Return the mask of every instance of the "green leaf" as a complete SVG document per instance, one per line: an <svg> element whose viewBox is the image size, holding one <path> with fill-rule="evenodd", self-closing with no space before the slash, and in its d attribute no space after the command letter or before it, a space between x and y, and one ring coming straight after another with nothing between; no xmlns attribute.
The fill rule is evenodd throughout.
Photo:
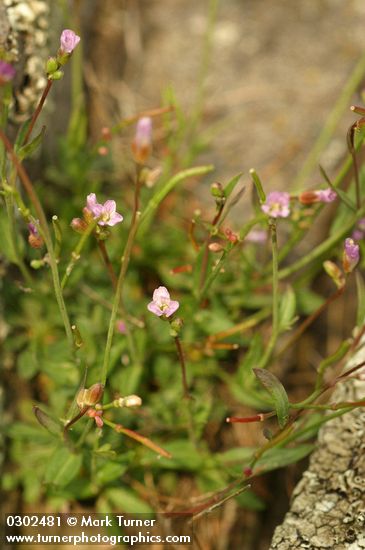
<svg viewBox="0 0 365 550"><path fill-rule="evenodd" d="M77 476L82 464L82 455L72 453L67 447L63 447L57 449L50 459L45 471L45 482L55 485L61 486L65 486L73 480Z"/></svg>
<svg viewBox="0 0 365 550"><path fill-rule="evenodd" d="M190 177L194 177L206 174L210 172L214 169L214 165L208 165L206 166L202 166L194 167L180 171L169 179L163 186L160 190L158 190L148 203L141 217L140 222L140 227L153 214L160 204L169 193L180 183L184 180Z"/></svg>
<svg viewBox="0 0 365 550"><path fill-rule="evenodd" d="M29 128L32 121L32 117L31 117L23 123L20 127L14 144L14 149L16 153L20 148L24 142L24 140Z"/></svg>
<svg viewBox="0 0 365 550"><path fill-rule="evenodd" d="M242 173L239 173L239 174L232 178L227 184L224 188L224 195L227 200L231 194L242 176Z"/></svg>
<svg viewBox="0 0 365 550"><path fill-rule="evenodd" d="M259 467L263 468L265 472L280 468L299 461L313 451L316 446L309 443L290 448L270 448L258 461L255 467Z"/></svg>
<svg viewBox="0 0 365 550"><path fill-rule="evenodd" d="M31 141L25 145L19 148L18 152L17 153L18 159L21 161L27 158L33 154L35 150L39 147L42 142L44 135L45 131L45 127L42 127L41 132Z"/></svg>
<svg viewBox="0 0 365 550"><path fill-rule="evenodd" d="M216 454L215 457L219 463L224 464L240 463L244 463L251 459L256 449L253 447L236 447L228 450L224 452Z"/></svg>
<svg viewBox="0 0 365 550"><path fill-rule="evenodd" d="M198 471L202 466L204 457L200 454L192 443L187 440L175 440L175 441L165 444L164 449L172 454L172 458L168 459L163 457L159 458L159 466L171 470Z"/></svg>
<svg viewBox="0 0 365 550"><path fill-rule="evenodd" d="M363 327L365 320L365 283L363 278L360 272L356 269L356 275L357 297L357 304L356 327Z"/></svg>
<svg viewBox="0 0 365 550"><path fill-rule="evenodd" d="M34 405L33 411L39 423L49 432L53 435L57 435L61 434L62 430L62 426L60 422L54 419L47 414L38 407Z"/></svg>
<svg viewBox="0 0 365 550"><path fill-rule="evenodd" d="M20 376L27 380L33 377L39 370L39 363L35 354L33 350L28 349L19 354L17 361L17 369Z"/></svg>
<svg viewBox="0 0 365 550"><path fill-rule="evenodd" d="M139 514L137 513L149 514L153 512L153 510L148 503L141 499L139 495L132 490L119 487L120 488L111 488L104 491L104 495L107 500L119 511L126 512L124 513Z"/></svg>
<svg viewBox="0 0 365 550"><path fill-rule="evenodd" d="M289 400L284 387L274 374L264 369L255 368L252 370L259 381L272 397L280 428L283 428L289 419Z"/></svg>
<svg viewBox="0 0 365 550"><path fill-rule="evenodd" d="M295 294L292 287L288 287L286 291L282 297L280 301L279 314L279 333L284 332L290 329L298 317L295 317L296 307L296 299Z"/></svg>
<svg viewBox="0 0 365 550"><path fill-rule="evenodd" d="M299 314L309 315L319 308L324 302L323 297L311 290L306 288L297 288L296 291L296 296L297 310Z"/></svg>
<svg viewBox="0 0 365 550"><path fill-rule="evenodd" d="M103 485L107 484L107 483L119 478L124 474L127 469L128 465L127 464L113 461L109 461L109 462L102 464L97 467L96 474L96 480L98 484Z"/></svg>
<svg viewBox="0 0 365 550"><path fill-rule="evenodd" d="M319 165L319 168L322 175L326 181L333 191L335 191L338 196L343 203L354 212L358 211L357 210L355 203L352 201L348 194L338 187L334 186L330 179L326 173L322 166Z"/></svg>

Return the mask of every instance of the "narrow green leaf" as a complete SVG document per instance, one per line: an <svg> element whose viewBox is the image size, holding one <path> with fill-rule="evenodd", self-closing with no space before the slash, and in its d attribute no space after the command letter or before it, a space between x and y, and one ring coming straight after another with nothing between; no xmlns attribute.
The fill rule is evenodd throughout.
<svg viewBox="0 0 365 550"><path fill-rule="evenodd" d="M33 411L39 423L45 428L53 435L60 435L62 431L62 426L60 422L52 418L38 407L34 405Z"/></svg>
<svg viewBox="0 0 365 550"><path fill-rule="evenodd" d="M105 498L118 510L126 513L137 514L139 513L148 514L153 512L152 508L150 507L148 503L141 499L139 495L133 491L129 489L119 487L117 488L112 488L108 489L103 493Z"/></svg>
<svg viewBox="0 0 365 550"><path fill-rule="evenodd" d="M295 314L296 310L296 297L292 287L289 286L280 301L279 312L279 333L289 330L293 324L296 320Z"/></svg>
<svg viewBox="0 0 365 550"><path fill-rule="evenodd" d="M73 480L77 476L82 464L82 455L72 453L66 446L61 448L58 448L52 456L45 470L45 482L64 487Z"/></svg>
<svg viewBox="0 0 365 550"><path fill-rule="evenodd" d="M268 450L257 462L256 466L264 469L265 472L273 470L297 462L312 452L315 446L310 444L303 444L290 448L276 448L274 447Z"/></svg>
<svg viewBox="0 0 365 550"><path fill-rule="evenodd" d="M140 221L140 226L151 216L161 203L168 194L180 183L187 178L197 176L204 175L210 172L214 169L214 165L209 165L203 166L194 167L180 171L168 180L163 186L150 200L141 216Z"/></svg>
<svg viewBox="0 0 365 550"><path fill-rule="evenodd" d="M334 186L327 174L321 165L319 165L319 168L322 175L326 181L333 191L335 191L338 196L343 203L349 208L355 212L357 211L356 206L349 196L348 194L338 187Z"/></svg>
<svg viewBox="0 0 365 550"><path fill-rule="evenodd" d="M242 173L239 173L239 174L232 178L227 184L224 188L224 195L227 200L231 194L242 176Z"/></svg>
<svg viewBox="0 0 365 550"><path fill-rule="evenodd" d="M280 428L283 428L289 419L289 400L284 387L274 374L264 369L255 368L252 370L259 381L272 397Z"/></svg>
<svg viewBox="0 0 365 550"><path fill-rule="evenodd" d="M20 127L14 144L14 149L16 153L22 145L31 123L32 119L32 117L31 117L23 123Z"/></svg>
<svg viewBox="0 0 365 550"><path fill-rule="evenodd" d="M357 304L356 327L362 327L365 321L365 283L363 278L360 272L356 269L356 275L357 297Z"/></svg>
<svg viewBox="0 0 365 550"><path fill-rule="evenodd" d="M23 146L19 148L17 155L19 160L23 160L27 158L32 155L34 151L38 148L42 141L44 136L45 131L45 127L42 127L42 128L39 134L30 142Z"/></svg>

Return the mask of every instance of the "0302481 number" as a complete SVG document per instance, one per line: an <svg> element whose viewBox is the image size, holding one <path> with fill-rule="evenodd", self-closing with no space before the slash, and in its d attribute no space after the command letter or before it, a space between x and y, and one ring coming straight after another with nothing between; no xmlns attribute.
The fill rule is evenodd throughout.
<svg viewBox="0 0 365 550"><path fill-rule="evenodd" d="M55 526L61 526L61 519L59 516L47 515L6 515L6 522L7 526L12 527L22 527L20 526L29 527L46 526L50 527Z"/></svg>

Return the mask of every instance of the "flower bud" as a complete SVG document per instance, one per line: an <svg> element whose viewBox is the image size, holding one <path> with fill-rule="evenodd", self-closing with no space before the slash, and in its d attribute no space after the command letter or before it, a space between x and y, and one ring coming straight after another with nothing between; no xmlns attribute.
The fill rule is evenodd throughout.
<svg viewBox="0 0 365 550"><path fill-rule="evenodd" d="M132 151L135 161L139 164L145 164L152 151L152 121L150 117L144 117L138 120L136 130L135 137L132 143Z"/></svg>
<svg viewBox="0 0 365 550"><path fill-rule="evenodd" d="M48 75L48 79L51 80L59 80L63 78L64 74L62 70L58 70Z"/></svg>
<svg viewBox="0 0 365 550"><path fill-rule="evenodd" d="M347 238L345 241L343 255L343 266L345 273L351 273L354 269L358 263L360 258L359 249L359 245L355 243L353 239Z"/></svg>
<svg viewBox="0 0 365 550"><path fill-rule="evenodd" d="M88 389L84 388L80 390L78 394L76 399L78 407L81 409L88 406L89 407L97 404L101 398L104 390L104 386L100 383L96 383Z"/></svg>
<svg viewBox="0 0 365 550"><path fill-rule="evenodd" d="M29 231L28 240L29 243L32 248L38 249L42 247L44 243L43 239L39 233L35 224L29 222L28 227Z"/></svg>
<svg viewBox="0 0 365 550"><path fill-rule="evenodd" d="M127 407L132 407L141 406L142 404L142 400L139 396L135 395L131 395L124 398L124 406Z"/></svg>
<svg viewBox="0 0 365 550"><path fill-rule="evenodd" d="M225 248L219 243L215 242L208 244L208 249L212 252L216 253L220 252Z"/></svg>
<svg viewBox="0 0 365 550"><path fill-rule="evenodd" d="M83 220L79 218L73 218L70 225L73 230L80 234L84 233L88 226L88 224Z"/></svg>
<svg viewBox="0 0 365 550"><path fill-rule="evenodd" d="M211 191L211 195L216 198L223 198L224 196L224 190L222 184L218 182L214 182L211 186L210 191Z"/></svg>
<svg viewBox="0 0 365 550"><path fill-rule="evenodd" d="M60 49L61 55L64 54L71 54L80 41L80 37L73 32L73 31L69 29L66 29L62 31L60 38Z"/></svg>
<svg viewBox="0 0 365 550"><path fill-rule="evenodd" d="M322 264L326 272L330 277L338 288L342 288L344 286L345 282L344 276L341 270L334 262L330 261L326 261Z"/></svg>
<svg viewBox="0 0 365 550"><path fill-rule="evenodd" d="M55 72L59 69L59 65L57 59L54 57L50 57L46 62L46 71L47 75L53 74Z"/></svg>
<svg viewBox="0 0 365 550"><path fill-rule="evenodd" d="M180 318L176 318L170 322L170 333L172 337L177 337L180 333L183 326L183 320Z"/></svg>

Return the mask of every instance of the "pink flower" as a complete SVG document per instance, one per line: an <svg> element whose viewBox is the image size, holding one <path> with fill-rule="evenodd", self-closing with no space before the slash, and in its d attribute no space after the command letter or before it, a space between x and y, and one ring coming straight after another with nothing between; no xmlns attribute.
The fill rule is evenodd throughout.
<svg viewBox="0 0 365 550"><path fill-rule="evenodd" d="M347 238L344 245L343 260L343 267L345 272L348 273L352 272L358 263L360 258L359 249L359 245L355 243L353 239Z"/></svg>
<svg viewBox="0 0 365 550"><path fill-rule="evenodd" d="M101 226L106 226L104 225L113 226L118 223L122 222L123 216L116 212L116 202L113 200L108 200L103 204L97 203L96 194L92 193L87 196L87 204L86 209L92 214L93 218L98 220L98 224Z"/></svg>
<svg viewBox="0 0 365 550"><path fill-rule="evenodd" d="M316 195L317 195L319 202L328 203L333 202L337 197L337 193L333 190L330 188L328 188L324 190L319 190L315 191Z"/></svg>
<svg viewBox="0 0 365 550"><path fill-rule="evenodd" d="M290 212L290 197L289 193L285 192L279 192L275 191L268 194L265 203L261 207L262 211L271 217L276 218L280 217L285 218L289 216Z"/></svg>
<svg viewBox="0 0 365 550"><path fill-rule="evenodd" d="M2 60L0 60L0 84L3 84L9 82L15 77L16 71L14 67L8 63Z"/></svg>
<svg viewBox="0 0 365 550"><path fill-rule="evenodd" d="M73 32L73 31L69 29L66 29L62 31L60 39L60 49L61 49L63 53L71 54L80 41L80 37Z"/></svg>
<svg viewBox="0 0 365 550"><path fill-rule="evenodd" d="M120 334L126 334L127 330L127 328L125 322L122 320L118 320L117 323L117 329Z"/></svg>
<svg viewBox="0 0 365 550"><path fill-rule="evenodd" d="M139 119L137 123L135 137L132 143L132 150L136 163L144 164L148 158L151 152L152 146L152 119L149 117L144 117Z"/></svg>
<svg viewBox="0 0 365 550"><path fill-rule="evenodd" d="M179 307L179 302L170 299L170 295L168 291L165 287L161 286L154 291L153 296L153 301L148 304L147 309L151 312L160 317L161 316L170 317Z"/></svg>
<svg viewBox="0 0 365 550"><path fill-rule="evenodd" d="M330 188L324 190L320 190L306 191L299 195L299 201L303 204L311 205L310 204L321 202L324 203L329 203L334 201L337 197L337 193Z"/></svg>

